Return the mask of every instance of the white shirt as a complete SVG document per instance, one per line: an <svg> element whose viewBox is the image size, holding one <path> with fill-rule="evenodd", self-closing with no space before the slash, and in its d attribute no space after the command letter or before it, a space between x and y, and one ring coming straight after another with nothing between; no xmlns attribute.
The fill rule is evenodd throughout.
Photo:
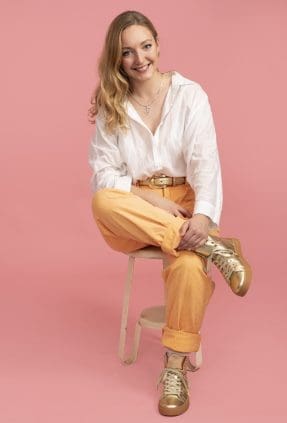
<svg viewBox="0 0 287 423"><path fill-rule="evenodd" d="M113 135L107 134L104 128L104 119L97 113L96 120L96 128L92 137L90 148L89 162L93 170L92 187L94 192L107 187L130 191L132 183L148 178L155 174L162 174L170 176L186 176L188 182L195 191L195 201L194 214L200 213L208 216L215 224L219 224L222 206L222 185L220 163L218 153L214 124L207 94L199 84L182 76L179 72L173 71L171 82L164 102L161 120L154 136L128 99L125 103L130 128L127 133L120 131Z"/></svg>

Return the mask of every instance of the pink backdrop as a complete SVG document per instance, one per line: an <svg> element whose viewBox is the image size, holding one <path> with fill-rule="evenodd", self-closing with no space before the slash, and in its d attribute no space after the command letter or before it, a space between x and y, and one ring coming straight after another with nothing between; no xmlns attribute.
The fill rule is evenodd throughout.
<svg viewBox="0 0 287 423"><path fill-rule="evenodd" d="M107 26L115 15L127 9L139 10L148 15L158 29L161 45L161 71L175 70L200 83L209 94L217 130L224 185L224 209L220 226L223 235L240 237L247 256L254 267L254 282L246 298L235 297L215 271L217 287L207 312L203 327L204 366L199 372L191 376L191 408L180 421L244 423L248 421L286 422L286 312L285 219L287 214L286 191L286 143L287 5L284 0L238 0L118 1L24 0L18 3L1 0L1 58L1 207L1 279L0 418L3 423L76 423L109 422L118 418L137 422L163 421L157 413L156 381L162 366L162 352L158 332L146 331L143 336L139 358L135 366L123 367L116 356L123 285L128 258L110 250L101 239L91 216L90 170L87 163L88 146L92 128L87 121L90 94L96 82L95 69ZM160 263L139 263L136 270L138 282L134 291L131 318L132 324L142 306L162 302Z"/></svg>

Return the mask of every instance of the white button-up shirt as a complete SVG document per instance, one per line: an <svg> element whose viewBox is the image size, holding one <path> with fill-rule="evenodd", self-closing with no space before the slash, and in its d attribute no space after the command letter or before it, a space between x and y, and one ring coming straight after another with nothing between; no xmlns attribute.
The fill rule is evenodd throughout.
<svg viewBox="0 0 287 423"><path fill-rule="evenodd" d="M130 128L126 133L119 131L113 135L107 134L104 128L104 121L99 113L96 117L96 127L91 140L89 162L93 170L92 187L94 192L107 187L130 191L132 183L148 178L155 174L163 174L169 176L186 176L188 182L195 191L195 201L194 214L200 213L209 216L215 224L219 224L222 206L222 187L221 172L216 139L216 134L211 110L207 95L199 84L182 76L179 72L173 71L171 82L164 102L161 120L154 135L143 121L131 103L127 100L125 104Z"/></svg>

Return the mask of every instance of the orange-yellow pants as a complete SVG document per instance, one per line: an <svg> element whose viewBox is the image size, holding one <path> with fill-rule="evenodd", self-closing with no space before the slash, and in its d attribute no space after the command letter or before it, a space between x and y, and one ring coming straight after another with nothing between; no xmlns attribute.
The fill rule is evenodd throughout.
<svg viewBox="0 0 287 423"><path fill-rule="evenodd" d="M133 193L115 189L106 188L96 192L93 197L92 204L93 214L99 229L108 245L114 250L126 253L150 245L158 246L167 254L168 265L162 272L165 285L166 311L166 323L162 333L162 341L163 345L176 351L187 352L197 351L200 344L200 330L206 308L214 289L214 283L205 270L205 260L191 250L176 251L180 239L179 230L186 219L181 217L176 217L164 210L154 206ZM152 190L156 193L169 199L192 211L194 207L194 192L188 184L164 188L140 187L145 190ZM218 228L210 229L210 234L219 234Z"/></svg>

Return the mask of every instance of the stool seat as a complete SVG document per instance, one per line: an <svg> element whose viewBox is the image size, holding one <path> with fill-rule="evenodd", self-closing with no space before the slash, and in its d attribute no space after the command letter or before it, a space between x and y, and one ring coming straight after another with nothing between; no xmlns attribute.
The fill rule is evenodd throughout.
<svg viewBox="0 0 287 423"><path fill-rule="evenodd" d="M147 308L146 308L141 312L139 320L141 325L141 326L158 329L164 328L163 327L165 323L165 306L161 305L159 306L155 306Z"/></svg>
<svg viewBox="0 0 287 423"><path fill-rule="evenodd" d="M153 246L149 246L144 248L133 251L129 253L127 253L128 256L136 258L155 259L164 259L165 257L165 255L162 250L158 247Z"/></svg>
<svg viewBox="0 0 287 423"><path fill-rule="evenodd" d="M165 306L163 305L154 306L146 308L141 312L135 327L133 344L131 353L126 357L125 353L129 305L134 272L134 267L135 259L145 258L146 259L157 259L162 260L163 266L163 270L168 264L167 257L159 247L149 246L144 248L127 253L128 257L128 269L126 279L122 311L120 335L119 348L119 357L124 364L130 364L135 363L138 353L141 331L142 327L157 329L162 329L165 324ZM201 344L198 351L194 353L195 358L195 362L192 366L192 371L195 371L199 369L202 363L202 355Z"/></svg>

